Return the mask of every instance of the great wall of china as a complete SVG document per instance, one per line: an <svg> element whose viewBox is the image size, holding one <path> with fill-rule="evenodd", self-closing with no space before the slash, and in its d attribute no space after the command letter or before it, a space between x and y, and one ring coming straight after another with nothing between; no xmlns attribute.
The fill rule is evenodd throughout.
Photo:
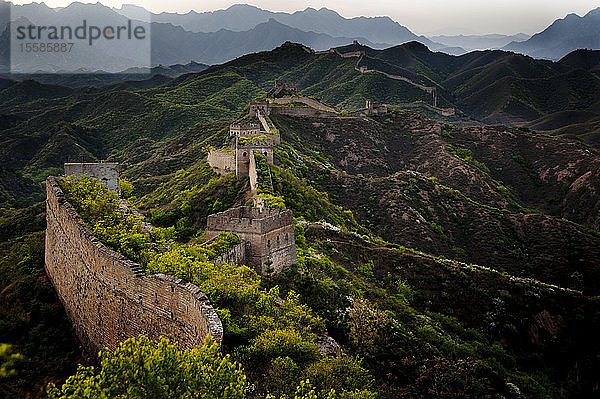
<svg viewBox="0 0 600 399"><path fill-rule="evenodd" d="M223 335L222 324L206 295L196 286L176 278L164 275L145 275L138 265L106 247L94 236L74 209L66 200L56 178L50 176L47 181L45 264L46 271L70 318L80 340L89 353L96 353L103 348L116 349L119 342L142 333L154 339L164 336L177 341L182 348L192 348L202 343L209 333L217 342L221 342Z"/></svg>
<svg viewBox="0 0 600 399"><path fill-rule="evenodd" d="M360 66L361 62L366 55L365 51L354 51L343 53L337 49L333 48L328 50L314 52L314 54L336 54L343 58L358 58L354 69L359 72L364 74L369 73L378 73L383 75L390 79L401 81L405 82L421 90L426 92L432 96L432 105L420 102L406 103L398 104L398 108L424 108L430 111L446 117L455 115L456 113L455 108L438 108L437 103L438 103L437 88L434 86L427 86L417 83L406 77L387 73L386 72L374 69L369 69L364 66ZM359 45L358 41L354 41L353 45Z"/></svg>
<svg viewBox="0 0 600 399"><path fill-rule="evenodd" d="M114 350L122 340L144 333L154 340L163 335L178 342L181 348L192 348L201 344L208 334L220 343L223 337L222 323L206 295L195 285L167 275L146 275L138 265L106 247L92 234L76 211L66 200L56 177L47 178L45 265L46 271L74 326L76 332L89 354L105 348ZM278 95L285 89L294 95L250 103L249 116L257 118L260 123L234 124L230 125L231 148L209 151L208 163L220 174L236 173L238 177L249 177L252 194L256 194L258 183L256 154L262 155L268 164L273 164L273 147L280 142L279 133L270 120L268 115L280 115L353 118L387 113L387 106L376 106L368 99L364 109L342 113L309 97L297 96L297 89L279 81L273 92ZM235 232L242 241L214 261L248 265L262 273L278 273L297 262L293 216L290 210L264 209L264 202L257 207L239 207L207 217L207 244L223 232ZM119 195L119 179L118 164L65 164L65 174L75 176L88 175L98 180ZM347 58L365 55L351 53L338 55Z"/></svg>
<svg viewBox="0 0 600 399"><path fill-rule="evenodd" d="M65 198L56 177L49 177L46 182L47 191L46 210L45 269L85 349L92 355L105 348L113 350L125 339L144 333L153 340L163 336L178 342L180 348L192 348L202 344L206 336L211 335L216 342L221 343L223 336L222 324L206 295L195 285L164 274L146 275L138 265L102 244L87 227L85 223ZM223 232L234 232L241 238L240 242L213 261L216 263L230 263L249 266L260 272L280 272L297 261L292 212L287 210L241 207L207 217L206 245ZM98 180L108 188L118 193L119 179L118 164L65 164L66 175L80 176L87 175ZM151 229L152 225L146 224L145 229Z"/></svg>

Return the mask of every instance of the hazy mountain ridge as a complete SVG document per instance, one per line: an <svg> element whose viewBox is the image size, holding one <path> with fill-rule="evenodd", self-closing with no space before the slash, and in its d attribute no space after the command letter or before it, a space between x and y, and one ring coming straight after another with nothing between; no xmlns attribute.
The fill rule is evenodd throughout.
<svg viewBox="0 0 600 399"><path fill-rule="evenodd" d="M153 66L161 65L184 64L194 61L206 64L222 63L251 52L269 50L280 45L286 41L300 42L319 51L346 44L356 40L376 48L388 47L383 43L373 42L353 32L349 37L335 37L327 34L293 28L270 18L243 31L221 28L214 32L207 33L190 31L169 22L165 23L152 22L151 27L151 62ZM64 8L54 10L43 4L31 4L15 7L12 15L12 19L28 17L32 22L54 20L58 17L65 24L77 26L85 19L93 18L126 23L126 17L99 3L93 4L85 4L75 2ZM76 61L86 66L87 71L94 72L94 65L105 65L107 56L101 51L85 51L81 54L75 53L78 57ZM7 31L0 33L0 64L8 65L9 35ZM60 57L50 55L40 60L35 70L41 70L54 64L59 65L61 61ZM47 72L60 72L55 68ZM110 72L122 71L118 68ZM68 64L62 67L67 69Z"/></svg>
<svg viewBox="0 0 600 399"><path fill-rule="evenodd" d="M467 52L479 50L494 49L499 49L513 42L519 42L524 41L530 38L530 36L525 34L520 33L513 35L492 34L482 35L446 35L428 36L432 41L446 45L446 46L461 47Z"/></svg>
<svg viewBox="0 0 600 399"><path fill-rule="evenodd" d="M583 49L600 50L600 8L589 11L585 16L581 17L575 14L570 14L563 18L557 20L543 31L534 35L530 39L519 43L515 42L511 43L504 47L505 50L526 54L536 58L541 58L554 60L558 60L574 50Z"/></svg>
<svg viewBox="0 0 600 399"><path fill-rule="evenodd" d="M530 55L536 58L547 58L555 60L578 48L600 48L598 33L600 11L592 10L584 18L572 14L554 23L544 31L528 39L525 35L479 35L435 36L430 39L413 33L405 27L387 17L368 17L344 18L334 11L324 8L318 10L310 8L292 13L272 12L248 5L238 4L223 10L200 13L192 11L186 14L162 13L153 15L141 7L126 5L119 9L112 9L101 4L84 4L75 2L66 7L54 10L43 4L31 4L14 7L13 19L25 15L33 21L46 19L50 15L58 15L68 24L77 24L86 16L92 15L113 20L124 20L128 17L152 20L152 65L186 63L193 61L209 64L222 63L250 52L268 50L287 41L300 42L316 50L322 50L343 45L356 40L370 47L380 49L416 40L432 49L456 55L461 55L472 50L501 48ZM8 35L0 30L0 65L7 67ZM89 59L90 69L95 64L94 57L106 58L103 54L85 53L82 58ZM3 23L0 15L0 28Z"/></svg>
<svg viewBox="0 0 600 399"><path fill-rule="evenodd" d="M252 29L257 25L273 19L285 25L304 31L326 34L335 37L363 37L371 42L392 45L414 40L421 40L428 45L434 44L426 38L413 33L405 27L387 17L357 17L348 19L341 16L335 11L324 8L318 10L310 8L292 13L274 12L243 4L236 4L224 10L200 13L192 11L186 14L162 13L152 15L152 20L156 22L170 23L174 25L181 25L184 29L194 32L215 32L222 29L237 31L243 31Z"/></svg>
<svg viewBox="0 0 600 399"><path fill-rule="evenodd" d="M278 46L287 41L298 42L316 50L323 50L343 45L356 40L366 43L371 43L367 40L359 37L346 38L342 37L332 37L326 34L302 31L283 24L271 18L268 22L259 24L248 31L238 32L222 29L216 32L208 33L194 33L186 31L180 27L169 24L152 23L153 64L163 64L182 63L194 60L208 64L217 64L229 61L249 53L271 49ZM181 48L172 46L172 43L186 43ZM370 44L375 47L380 47L381 45Z"/></svg>

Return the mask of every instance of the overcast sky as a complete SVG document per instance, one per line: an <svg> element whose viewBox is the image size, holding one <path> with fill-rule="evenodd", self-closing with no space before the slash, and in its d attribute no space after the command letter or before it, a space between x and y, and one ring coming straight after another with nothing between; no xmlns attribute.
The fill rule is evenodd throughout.
<svg viewBox="0 0 600 399"><path fill-rule="evenodd" d="M245 3L269 10L291 12L304 9L308 7L318 8L325 7L336 11L345 17L386 15L417 33L425 33L452 28L457 28L464 32L481 33L498 33L511 34L521 32L531 34L541 31L556 19L561 18L570 13L575 13L582 16L592 9L600 7L600 0L422 0L323 0L319 1L307 0L255 0L251 1L219 0L137 0L133 1L101 0L100 2L108 6L119 7L124 3L130 3L145 7L154 13L164 11L185 13L192 9L200 12L226 8L232 4ZM70 0L44 0L51 7L69 5ZM16 0L17 4L30 3L30 0ZM79 0L83 2L94 2L98 0Z"/></svg>

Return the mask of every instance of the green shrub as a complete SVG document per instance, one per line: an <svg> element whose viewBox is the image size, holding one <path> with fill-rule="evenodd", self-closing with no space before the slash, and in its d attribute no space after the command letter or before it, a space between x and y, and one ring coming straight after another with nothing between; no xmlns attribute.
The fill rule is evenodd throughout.
<svg viewBox="0 0 600 399"><path fill-rule="evenodd" d="M0 343L0 379L8 377L17 375L20 365L25 359L21 354L17 353L13 353L13 349L11 345L3 343Z"/></svg>
<svg viewBox="0 0 600 399"><path fill-rule="evenodd" d="M293 393L297 384L300 379L300 369L296 363L290 357L286 356L287 357L278 357L272 360L267 370L265 377L265 388L268 393L280 396Z"/></svg>
<svg viewBox="0 0 600 399"><path fill-rule="evenodd" d="M246 378L239 364L230 360L228 355L220 355L218 344L207 341L203 346L188 350L181 351L167 339L163 338L157 343L142 335L137 338L131 338L121 343L114 353L100 352L100 368L80 366L76 374L70 377L59 390L51 383L48 388L48 394L50 399L111 398L125 397L134 399L151 398L189 398L196 397L200 391L204 399L241 399L245 398Z"/></svg>
<svg viewBox="0 0 600 399"><path fill-rule="evenodd" d="M336 357L327 357L322 359L318 362L314 363L307 369L306 374L309 379L315 386L319 390L324 390L335 389L337 393L346 392L350 392L360 390L367 390L371 389L374 383L368 371L362 367L360 358L348 356L338 356Z"/></svg>
<svg viewBox="0 0 600 399"><path fill-rule="evenodd" d="M88 227L99 240L112 249L143 265L145 265L152 256L151 244L150 239L143 230L140 219L133 215L119 212L119 199L115 193L109 190L96 180L85 175L80 178L66 177L58 181L67 199L86 223Z"/></svg>
<svg viewBox="0 0 600 399"><path fill-rule="evenodd" d="M317 346L313 343L306 341L299 332L290 329L266 330L256 338L252 340L250 345L244 351L244 357L247 361L249 365L255 364L259 364L265 361L271 362L275 358L288 356L298 365L303 366L315 361L319 358L319 354Z"/></svg>
<svg viewBox="0 0 600 399"><path fill-rule="evenodd" d="M119 178L119 183L120 193L123 198L130 198L134 190L133 184L127 180L123 178Z"/></svg>

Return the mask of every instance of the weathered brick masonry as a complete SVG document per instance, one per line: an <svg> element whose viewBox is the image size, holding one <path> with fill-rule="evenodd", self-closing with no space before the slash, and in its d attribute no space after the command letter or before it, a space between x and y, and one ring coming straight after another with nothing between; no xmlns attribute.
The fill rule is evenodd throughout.
<svg viewBox="0 0 600 399"><path fill-rule="evenodd" d="M122 340L144 333L154 340L162 336L178 341L181 348L191 348L201 344L209 333L220 343L223 335L222 324L205 294L196 286L174 277L163 275L145 275L138 265L106 247L87 229L83 221L65 198L54 176L47 179L47 222L45 256L46 270L84 346L93 354L104 347L114 350Z"/></svg>
<svg viewBox="0 0 600 399"><path fill-rule="evenodd" d="M275 273L279 273L287 267L297 262L296 245L295 245L293 216L291 210L273 209L266 209L247 207L238 207L217 214L209 215L207 219L206 238L211 239L223 232L235 232L247 245L245 259L247 265L260 272L265 272L267 268L267 261L271 262L271 266Z"/></svg>
<svg viewBox="0 0 600 399"><path fill-rule="evenodd" d="M106 187L120 196L119 177L119 172L120 168L118 163L65 163L64 166L66 176L72 176L79 177L86 175L99 181Z"/></svg>

